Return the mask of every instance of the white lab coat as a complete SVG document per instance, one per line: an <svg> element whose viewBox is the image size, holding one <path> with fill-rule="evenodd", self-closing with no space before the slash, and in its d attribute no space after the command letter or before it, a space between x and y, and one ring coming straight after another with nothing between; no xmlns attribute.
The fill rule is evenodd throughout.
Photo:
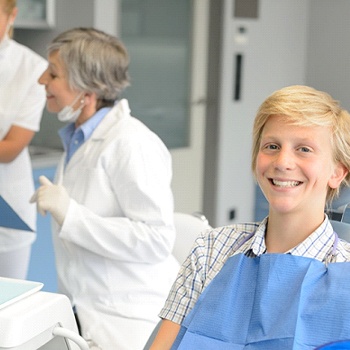
<svg viewBox="0 0 350 350"><path fill-rule="evenodd" d="M46 99L44 87L38 84L38 79L47 67L47 61L43 58L28 48L12 40L8 40L0 50L0 139L4 138L13 124L33 131L39 131L40 122ZM36 230L36 208L34 204L30 204L29 200L34 191L34 184L31 163L27 147L11 163L0 163L0 193L9 204L32 229ZM22 231L0 227L0 252L10 252L30 245L35 240L35 234L27 231Z"/></svg>
<svg viewBox="0 0 350 350"><path fill-rule="evenodd" d="M68 295L76 307L81 323L84 337L90 338L104 350L140 350L158 321L158 314L180 267L171 253L175 237L173 222L173 199L170 185L172 175L170 154L160 139L138 120L131 116L127 100L121 100L104 118L88 140L77 150L65 168L63 158L57 171L55 182L63 184L71 197L68 212L61 228L55 222L53 232L60 291Z"/></svg>

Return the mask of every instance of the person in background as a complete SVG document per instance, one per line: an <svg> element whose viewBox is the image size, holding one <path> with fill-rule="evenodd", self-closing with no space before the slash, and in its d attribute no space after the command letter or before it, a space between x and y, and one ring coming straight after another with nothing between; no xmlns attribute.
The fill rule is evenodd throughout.
<svg viewBox="0 0 350 350"><path fill-rule="evenodd" d="M158 136L137 119L131 116L128 101L120 98L120 94L129 84L128 66L129 58L126 49L120 40L101 31L91 28L74 28L59 35L48 46L48 68L38 81L45 86L47 97L47 110L58 113L58 120L69 123L59 131L65 151L56 173L54 184L44 177L40 177L41 186L35 193L31 201L36 203L40 214L51 213L53 220L53 237L60 292L70 297L80 323L82 336L104 350L137 350L142 349L158 320L157 314L176 276L179 266L171 253L175 238L173 215L173 197L171 187L172 169L170 153Z"/></svg>
<svg viewBox="0 0 350 350"><path fill-rule="evenodd" d="M29 204L27 199L34 190L34 185L31 162L28 150L28 146L36 132L39 130L41 117L45 104L45 89L37 83L38 78L47 67L47 61L43 58L28 48L18 43L12 39L13 29L13 24L17 14L16 0L0 0L0 194L34 232L0 227L0 276L22 279L26 278L30 259L31 247L36 237L36 207Z"/></svg>
<svg viewBox="0 0 350 350"><path fill-rule="evenodd" d="M350 304L349 300L350 270L350 243L340 239L334 231L325 211L326 203L330 203L337 195L341 186L350 184L350 115L328 94L306 86L297 85L284 88L275 92L264 101L258 110L253 129L252 171L269 204L269 214L262 222L237 224L206 231L199 236L189 256L184 262L160 315L163 320L158 333L151 347L152 350L167 349L264 349L275 350L310 349L335 340L350 339Z"/></svg>

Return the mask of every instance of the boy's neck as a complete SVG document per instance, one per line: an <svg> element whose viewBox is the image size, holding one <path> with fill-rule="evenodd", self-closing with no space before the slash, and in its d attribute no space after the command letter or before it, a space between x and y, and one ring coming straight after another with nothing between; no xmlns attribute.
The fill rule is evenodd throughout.
<svg viewBox="0 0 350 350"><path fill-rule="evenodd" d="M320 226L324 220L324 213L322 212L318 217L310 218L310 216L300 217L299 215L297 218L293 215L288 214L284 215L274 215L270 213L267 225L265 240L268 253L284 253L298 245L302 242Z"/></svg>

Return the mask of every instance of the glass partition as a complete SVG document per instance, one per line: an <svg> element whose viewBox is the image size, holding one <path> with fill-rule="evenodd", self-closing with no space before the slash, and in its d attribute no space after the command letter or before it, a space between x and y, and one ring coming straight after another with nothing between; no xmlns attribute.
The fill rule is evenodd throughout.
<svg viewBox="0 0 350 350"><path fill-rule="evenodd" d="M123 95L129 100L132 113L135 117L141 120L160 136L169 148L187 147L189 140L189 122L190 62L192 1L188 0L121 0L121 38L127 47L131 57L130 69L131 83Z"/></svg>

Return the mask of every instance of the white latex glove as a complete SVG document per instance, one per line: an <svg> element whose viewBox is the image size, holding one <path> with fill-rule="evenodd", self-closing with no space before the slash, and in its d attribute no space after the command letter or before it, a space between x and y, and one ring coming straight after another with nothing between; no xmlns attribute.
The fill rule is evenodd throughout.
<svg viewBox="0 0 350 350"><path fill-rule="evenodd" d="M59 225L63 224L67 211L69 206L70 198L66 190L63 186L59 185L55 185L48 179L44 175L39 177L40 186L31 198L30 201L32 203L36 202L38 211L42 216L46 215L47 211L50 212L53 217Z"/></svg>

